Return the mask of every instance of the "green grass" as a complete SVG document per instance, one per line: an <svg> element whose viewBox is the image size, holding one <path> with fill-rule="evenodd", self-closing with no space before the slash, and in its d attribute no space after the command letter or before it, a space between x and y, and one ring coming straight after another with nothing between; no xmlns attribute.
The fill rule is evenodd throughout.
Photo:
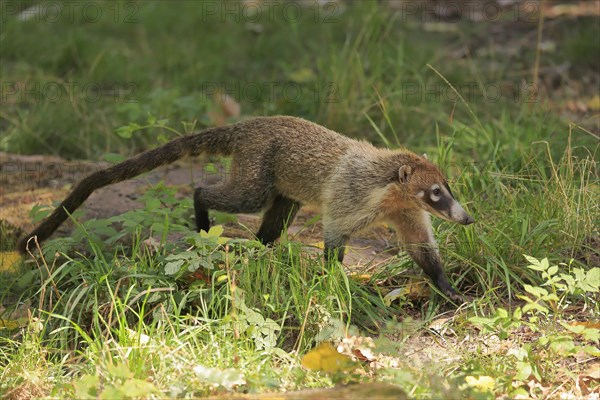
<svg viewBox="0 0 600 400"><path fill-rule="evenodd" d="M468 228L434 220L435 233L451 282L476 300L457 310L438 295L412 300L405 295L388 305L384 295L406 284L411 262L402 257L372 272L367 282L354 280L341 265L323 266L320 254L285 239L271 250L249 240L223 240L218 229L202 236L192 232L192 214L191 199L177 200L175 189L159 184L145 193L144 208L105 220L79 222L70 237L48 241L42 257L24 262L17 271L0 271L1 319L17 323L0 330L0 395L15 398L38 396L118 398L202 396L235 392L259 393L378 381L396 384L414 398L523 396L546 396L553 391L583 396L579 379L598 350L597 328L575 323L597 320L599 314L597 270L599 232L598 143L593 135L595 120L570 121L556 111L557 98L544 98L529 104L517 84L530 78L536 46L503 55L493 41L480 44L494 24L461 22L455 32L425 32L417 22L379 10L374 2L357 2L329 23L315 22L310 13L293 23L280 16L260 23L263 34L243 22L205 20L195 2L135 3L136 23L104 18L93 24L63 19L55 23L21 22L9 14L0 34L2 85L87 85L122 90L117 98L104 96L95 103L77 91L75 98L50 101L39 92L22 100L20 92L2 98L0 150L28 154L53 154L68 158L101 158L108 153L129 154L175 136L213 123L210 114L216 107L206 88L228 84L244 115L283 114L302 116L347 134L392 147L403 146L426 154L448 174L453 191L478 222ZM310 371L301 367L301 359L317 342L355 336L375 337L375 353L386 355L350 371ZM541 56L542 68L573 60L579 74L597 73L596 21L585 20L574 29L547 27L559 51ZM156 126L125 139L114 132L119 126L165 118L171 132ZM497 101L466 91L470 84L497 84L504 89ZM554 278L528 266L524 253L557 266ZM278 90L266 92L273 85L296 84L303 94L295 100ZM261 96L249 98L234 88L262 87ZM479 49L468 57L452 57L461 45ZM450 315L444 324L455 336L431 327ZM561 286L560 274L573 277L573 286ZM546 289L558 298L544 298L536 288ZM32 312L16 320L14 308ZM134 87L134 103L124 100ZM15 239L3 232L3 243ZM529 301L540 307L526 310ZM533 379L540 387L526 387Z"/></svg>

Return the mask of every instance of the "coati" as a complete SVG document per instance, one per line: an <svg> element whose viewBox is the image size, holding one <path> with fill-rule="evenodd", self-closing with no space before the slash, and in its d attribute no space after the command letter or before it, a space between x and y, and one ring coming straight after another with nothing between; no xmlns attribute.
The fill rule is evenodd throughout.
<svg viewBox="0 0 600 400"><path fill-rule="evenodd" d="M426 159L409 151L377 148L367 142L350 139L324 127L300 118L284 116L254 118L226 126L210 128L196 134L178 138L155 149L144 152L113 166L96 172L84 178L48 218L17 243L18 251L25 253L35 237L40 242L48 238L96 189L131 178L186 156L197 156L203 153L232 156L232 170L224 184L195 188L194 204L197 229L208 231L210 225L208 209L232 213L252 213L265 210L262 222L256 236L264 244L272 243L279 237L283 228L291 221L302 204L316 204L321 208L326 261L336 257L341 262L344 256L344 247L351 235L383 219L392 223L410 255L442 292L454 300L462 299L446 279L433 236L429 214L465 225L475 222L455 199L445 179L437 167Z"/></svg>

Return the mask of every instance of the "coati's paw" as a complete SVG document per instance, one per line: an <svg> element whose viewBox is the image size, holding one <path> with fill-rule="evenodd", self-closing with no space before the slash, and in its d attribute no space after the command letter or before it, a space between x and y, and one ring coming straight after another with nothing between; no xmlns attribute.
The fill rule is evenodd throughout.
<svg viewBox="0 0 600 400"><path fill-rule="evenodd" d="M445 291L444 294L453 302L459 304L468 303L473 301L473 298L469 296L463 295L453 290L449 290L451 291Z"/></svg>
<svg viewBox="0 0 600 400"><path fill-rule="evenodd" d="M457 304L462 304L468 300L462 295L455 290L449 282L443 275L439 275L436 280L436 286L448 299Z"/></svg>

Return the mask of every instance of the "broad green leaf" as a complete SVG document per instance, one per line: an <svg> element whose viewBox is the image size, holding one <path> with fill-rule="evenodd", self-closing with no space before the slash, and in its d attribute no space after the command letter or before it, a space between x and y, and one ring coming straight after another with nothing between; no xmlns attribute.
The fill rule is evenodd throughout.
<svg viewBox="0 0 600 400"><path fill-rule="evenodd" d="M600 339L600 330L595 328L586 328L584 332L583 332L585 340L593 341L597 343Z"/></svg>
<svg viewBox="0 0 600 400"><path fill-rule="evenodd" d="M29 216L32 217L32 221L35 225L36 224L45 218L52 212L52 208L43 205L39 205L38 204L34 205L29 213Z"/></svg>
<svg viewBox="0 0 600 400"><path fill-rule="evenodd" d="M120 363L120 364L113 365L115 364L108 364L107 366L107 370L111 376L118 378L122 378L127 379L132 378L134 374L133 373L125 364Z"/></svg>
<svg viewBox="0 0 600 400"><path fill-rule="evenodd" d="M586 277L586 281L590 284L592 292L596 292L600 291L600 268L596 267L594 267L588 271Z"/></svg>
<svg viewBox="0 0 600 400"><path fill-rule="evenodd" d="M186 261L182 260L176 260L174 261L168 262L165 266L165 274L168 275L173 275L178 273L180 268L184 263Z"/></svg>
<svg viewBox="0 0 600 400"><path fill-rule="evenodd" d="M220 237L222 234L224 230L223 226L221 225L215 225L210 228L208 232L208 235L212 237Z"/></svg>
<svg viewBox="0 0 600 400"><path fill-rule="evenodd" d="M559 299L555 294L551 293L550 294L543 296L539 299L541 300L549 302L553 302L551 301L558 302L559 300Z"/></svg>
<svg viewBox="0 0 600 400"><path fill-rule="evenodd" d="M122 392L117 388L113 386L105 386L103 391L102 391L98 397L98 399L103 400L123 399L124 397Z"/></svg>
<svg viewBox="0 0 600 400"><path fill-rule="evenodd" d="M536 310L545 314L549 312L548 308L545 307L537 303L530 303L523 306L523 312L526 313L532 310Z"/></svg>
<svg viewBox="0 0 600 400"><path fill-rule="evenodd" d="M575 345L574 341L569 339L565 339L561 337L562 338L558 340L554 340L550 341L549 346L554 352L562 354L567 354L571 352L575 347Z"/></svg>
<svg viewBox="0 0 600 400"><path fill-rule="evenodd" d="M576 282L580 283L585 281L587 276L585 271L583 269L579 268L574 268L573 271L574 276L575 274L575 278Z"/></svg>
<svg viewBox="0 0 600 400"><path fill-rule="evenodd" d="M539 260L533 257L526 255L524 255L524 256L529 263L530 265L526 266L530 269L532 269L538 271L544 271L545 269L544 267L543 269Z"/></svg>
<svg viewBox="0 0 600 400"><path fill-rule="evenodd" d="M501 318L503 318L503 319L508 317L508 311L502 308L497 308L496 311L496 315Z"/></svg>
<svg viewBox="0 0 600 400"><path fill-rule="evenodd" d="M496 320L494 319L483 317L472 317L468 318L468 321L476 325L479 325L485 328L490 330L493 329L496 324Z"/></svg>
<svg viewBox="0 0 600 400"><path fill-rule="evenodd" d="M525 360L528 356L527 350L522 347L518 347L520 348L513 348L508 351L507 354L508 355L514 356L517 360L521 361Z"/></svg>
<svg viewBox="0 0 600 400"><path fill-rule="evenodd" d="M84 375L77 381L73 382L74 392L74 397L80 399L97 399L97 387L99 384L99 377L91 375Z"/></svg>
<svg viewBox="0 0 600 400"><path fill-rule="evenodd" d="M214 264L210 261L206 259L203 258L199 260L199 266L200 264L203 268L211 270L215 268Z"/></svg>
<svg viewBox="0 0 600 400"><path fill-rule="evenodd" d="M156 392L156 387L152 383L148 382L138 379L130 379L126 381L118 388L120 393L128 398L148 398L150 394Z"/></svg>
<svg viewBox="0 0 600 400"><path fill-rule="evenodd" d="M516 368L517 374L516 372L515 379L517 380L524 381L528 379L531 375L532 373L532 368L530 364L531 363L519 361L516 364Z"/></svg>
<svg viewBox="0 0 600 400"><path fill-rule="evenodd" d="M573 325L560 321L560 324L567 330L576 334L580 334L587 328L583 325Z"/></svg>
<svg viewBox="0 0 600 400"><path fill-rule="evenodd" d="M553 275L557 273L559 268L557 265L552 265L554 266L549 267L547 271L548 275L552 276Z"/></svg>
<svg viewBox="0 0 600 400"><path fill-rule="evenodd" d="M131 123L125 126L122 126L116 129L116 134L121 137L127 139L131 138L133 134L134 131L141 129L141 126L135 123Z"/></svg>
<svg viewBox="0 0 600 400"><path fill-rule="evenodd" d="M525 283L524 288L524 289L529 293L539 298L543 296L548 295L548 291L545 289L540 287L536 287L526 284Z"/></svg>
<svg viewBox="0 0 600 400"><path fill-rule="evenodd" d="M522 309L519 307L518 307L514 310L513 314L513 318L516 320L521 320L522 316Z"/></svg>
<svg viewBox="0 0 600 400"><path fill-rule="evenodd" d="M564 280L569 288L569 290L573 290L575 287L575 280L572 276L567 274L561 273L559 276Z"/></svg>
<svg viewBox="0 0 600 400"><path fill-rule="evenodd" d="M161 207L161 202L159 199L155 198L150 198L146 200L145 204L145 208L149 211L155 210Z"/></svg>
<svg viewBox="0 0 600 400"><path fill-rule="evenodd" d="M122 126L118 128L117 128L115 132L119 136L126 139L130 139L132 136L132 130L127 126Z"/></svg>
<svg viewBox="0 0 600 400"><path fill-rule="evenodd" d="M581 349L582 351L595 357L600 357L600 349L594 346L583 346Z"/></svg>

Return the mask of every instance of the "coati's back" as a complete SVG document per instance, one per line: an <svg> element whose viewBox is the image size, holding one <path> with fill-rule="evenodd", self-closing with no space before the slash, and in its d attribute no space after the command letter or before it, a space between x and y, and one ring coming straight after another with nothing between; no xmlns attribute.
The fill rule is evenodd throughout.
<svg viewBox="0 0 600 400"><path fill-rule="evenodd" d="M258 157L262 168L268 169L267 176L275 180L273 183L279 193L305 204L320 203L324 185L332 174L337 169L338 161L355 141L314 123L300 118L284 116L277 117L261 117L235 124L240 133L240 140L235 140L235 147L232 154L238 161Z"/></svg>

